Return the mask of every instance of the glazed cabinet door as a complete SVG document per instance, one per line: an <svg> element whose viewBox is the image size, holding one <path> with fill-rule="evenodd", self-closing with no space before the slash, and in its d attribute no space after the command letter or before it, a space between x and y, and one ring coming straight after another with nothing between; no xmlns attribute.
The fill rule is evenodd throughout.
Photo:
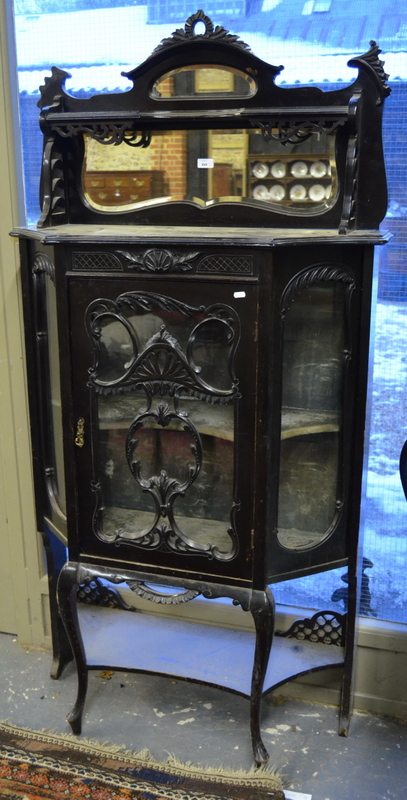
<svg viewBox="0 0 407 800"><path fill-rule="evenodd" d="M251 542L255 440L256 374L256 285L190 280L133 280L70 278L69 290L73 394L72 423L77 508L71 529L71 550L83 558L102 558L184 575L211 575L248 581L251 577Z"/></svg>

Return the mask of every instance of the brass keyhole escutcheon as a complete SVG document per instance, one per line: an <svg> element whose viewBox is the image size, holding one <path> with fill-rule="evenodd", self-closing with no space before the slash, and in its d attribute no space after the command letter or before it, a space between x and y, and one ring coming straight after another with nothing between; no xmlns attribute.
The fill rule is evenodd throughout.
<svg viewBox="0 0 407 800"><path fill-rule="evenodd" d="M77 424L77 428L75 440L75 445L79 447L83 447L84 443L84 429L85 421L82 417L78 419Z"/></svg>

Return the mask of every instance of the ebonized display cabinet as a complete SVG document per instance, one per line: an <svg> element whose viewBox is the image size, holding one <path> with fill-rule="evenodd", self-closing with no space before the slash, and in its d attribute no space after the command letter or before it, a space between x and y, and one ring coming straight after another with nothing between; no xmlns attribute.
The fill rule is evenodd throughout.
<svg viewBox="0 0 407 800"><path fill-rule="evenodd" d="M232 631L221 631L230 667L206 670L195 639L196 665L173 670L175 675L225 686L250 697L254 757L258 764L269 758L260 735L260 701L265 692L295 676L331 666L344 668L339 732L347 733L351 706L353 658L360 578L358 543L373 249L387 239L378 229L387 205L381 134L382 103L389 90L377 45L349 63L358 70L353 84L326 93L315 87L285 88L274 83L280 70L256 58L245 44L199 11L128 75L132 89L78 100L63 89L68 74L54 67L41 90L40 123L45 138L41 188L42 216L36 228L19 228L24 296L38 529L67 530L68 559L60 569L58 609L52 604L56 678L73 650L78 670L78 698L68 718L74 731L80 733L88 670L96 665L84 652L77 612L77 596L114 596L101 579L126 586L154 602L179 603L195 597L230 598L254 617L254 642L235 644ZM348 568L348 614L325 609L274 637L274 606L270 584L339 567ZM117 651L97 666L154 670L145 657L145 639L134 640L135 663L122 665ZM231 672L247 658L253 663L243 680ZM61 396L63 449L59 435L59 391ZM51 596L57 571L50 561ZM132 617L145 625L144 614Z"/></svg>

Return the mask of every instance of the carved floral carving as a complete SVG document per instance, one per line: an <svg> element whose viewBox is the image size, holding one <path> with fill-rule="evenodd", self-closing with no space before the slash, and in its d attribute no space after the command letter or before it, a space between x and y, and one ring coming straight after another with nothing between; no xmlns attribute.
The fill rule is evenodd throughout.
<svg viewBox="0 0 407 800"><path fill-rule="evenodd" d="M128 581L126 582L130 589L137 595L142 598L158 604L171 605L177 605L188 602L197 597L201 593L197 590L187 589L174 593L161 592L149 586L143 581Z"/></svg>
<svg viewBox="0 0 407 800"><path fill-rule="evenodd" d="M126 259L128 268L140 271L154 272L159 273L187 271L193 269L193 263L199 255L199 252L190 252L182 254L177 254L167 249L153 248L142 253L135 255L127 251L116 251Z"/></svg>
<svg viewBox="0 0 407 800"><path fill-rule="evenodd" d="M44 85L40 86L40 91L41 97L37 104L40 109L54 104L59 101L64 92L64 86L66 79L71 77L71 74L57 67L53 66L51 69L51 77L44 77Z"/></svg>
<svg viewBox="0 0 407 800"><path fill-rule="evenodd" d="M319 134L332 135L337 129L345 124L346 119L327 120L323 117L316 120L306 119L304 121L273 119L265 122L257 119L252 119L251 124L253 127L260 128L264 140L268 142L272 140L277 141L281 144L297 144L306 141L313 134Z"/></svg>
<svg viewBox="0 0 407 800"><path fill-rule="evenodd" d="M212 21L202 10L198 10L197 12L189 17L186 22L184 28L177 29L172 33L170 37L163 39L153 52L154 53L175 45L193 40L204 39L234 45L246 50L250 50L249 46L241 40L239 36L232 34L222 26L214 26ZM203 23L205 26L205 33L195 33L197 23Z"/></svg>
<svg viewBox="0 0 407 800"><path fill-rule="evenodd" d="M341 267L332 265L319 265L312 268L301 271L294 279L290 281L282 294L281 301L281 314L284 318L286 312L297 295L310 286L321 281L340 281L349 285L350 290L354 289L355 279L351 272Z"/></svg>
<svg viewBox="0 0 407 800"><path fill-rule="evenodd" d="M64 138L71 138L81 133L89 136L102 145L118 145L122 143L132 147L139 147L144 148L148 147L151 141L151 132L133 130L135 123L130 117L128 120L119 122L114 121L93 123L71 122L63 124L53 123L50 126L53 132Z"/></svg>
<svg viewBox="0 0 407 800"><path fill-rule="evenodd" d="M181 389L208 402L229 402L238 395L238 383L234 371L234 356L240 337L240 323L234 308L219 303L208 307L194 307L169 297L150 292L135 292L122 293L116 300L101 298L91 303L86 311L85 320L86 328L94 350L94 362L89 371L89 385L101 394L113 394L133 391L141 385L151 394L175 396ZM214 319L226 336L230 352L229 366L230 388L218 389L204 380L199 367L195 365L193 358L194 346L197 336L205 331L205 326L213 325ZM184 351L163 324L140 353L136 333L126 314L130 310L140 313L151 312L155 307L172 313L176 312L190 319L196 318L196 323L190 335ZM133 354L123 367L122 375L107 381L100 376L100 364L102 360L101 321L106 318L116 319L126 330L132 344Z"/></svg>
<svg viewBox="0 0 407 800"><path fill-rule="evenodd" d="M360 67L363 69L368 68L375 78L380 91L380 95L375 103L378 105L382 103L384 98L391 93L391 89L386 82L389 76L383 69L385 62L379 59L379 55L382 51L373 39L370 43L370 50L362 55L349 60L348 66Z"/></svg>
<svg viewBox="0 0 407 800"><path fill-rule="evenodd" d="M43 273L47 274L51 279L54 284L55 282L55 266L51 259L45 254L39 253L34 258L32 270L34 274Z"/></svg>

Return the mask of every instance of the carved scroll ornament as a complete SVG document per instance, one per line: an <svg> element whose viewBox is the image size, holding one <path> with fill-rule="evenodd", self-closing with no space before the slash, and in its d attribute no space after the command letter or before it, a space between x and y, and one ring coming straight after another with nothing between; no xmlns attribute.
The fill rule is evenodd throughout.
<svg viewBox="0 0 407 800"><path fill-rule="evenodd" d="M215 26L210 18L202 10L198 10L197 12L189 17L186 22L184 28L177 29L172 33L170 37L164 38L152 53L155 53L181 43L196 40L207 40L234 45L244 50L250 50L249 46L241 40L239 36L232 34L222 26ZM205 27L205 31L196 33L198 23L202 23Z"/></svg>

